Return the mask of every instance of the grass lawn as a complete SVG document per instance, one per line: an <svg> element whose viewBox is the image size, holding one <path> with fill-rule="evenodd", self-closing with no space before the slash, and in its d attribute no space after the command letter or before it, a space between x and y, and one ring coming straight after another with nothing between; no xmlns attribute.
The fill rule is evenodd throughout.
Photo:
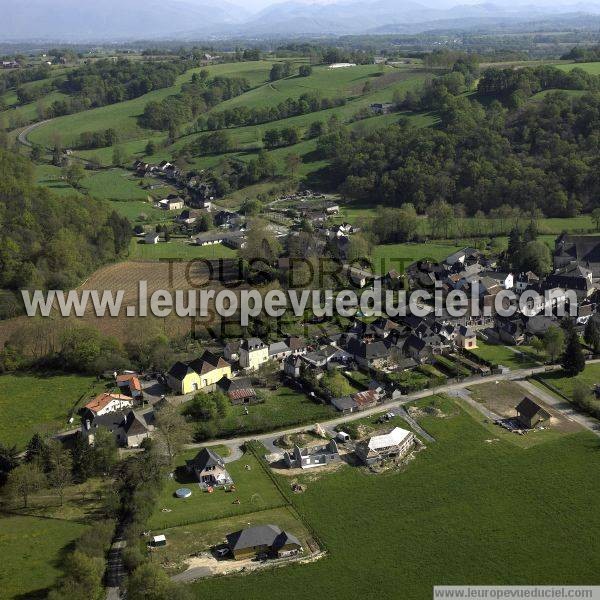
<svg viewBox="0 0 600 600"><path fill-rule="evenodd" d="M561 370L553 372L545 373L539 375L540 379L557 389L567 397L572 397L575 381L581 381L587 385L591 390L593 386L600 382L600 364L587 364L583 372L575 377L568 377Z"/></svg>
<svg viewBox="0 0 600 600"><path fill-rule="evenodd" d="M305 548L307 547L306 540L310 538L310 534L294 513L294 510L286 506L270 509L257 512L243 514L207 522L202 522L165 530L168 546L153 551L153 556L170 570L183 570L182 561L193 554L204 551L215 545L223 542L227 534L249 526L273 524L297 536Z"/></svg>
<svg viewBox="0 0 600 600"><path fill-rule="evenodd" d="M150 202L139 200L134 200L122 201L117 200L110 201L112 206L117 213L129 219L132 223L151 224L174 220L174 215L169 211L156 208ZM146 217L140 218L141 215Z"/></svg>
<svg viewBox="0 0 600 600"><path fill-rule="evenodd" d="M155 511L149 522L149 527L154 530L249 513L265 509L283 506L286 502L276 487L266 474L253 454L247 451L241 459L225 465L234 482L236 490L230 493L218 488L213 493L203 492L198 485L195 476L189 474L185 467L185 461L193 458L200 450L195 449L183 452L177 459L174 478L169 480L156 504ZM188 487L192 490L192 496L186 499L179 499L174 496L175 490L183 486ZM172 512L162 512L165 508ZM238 499L240 504L233 504Z"/></svg>
<svg viewBox="0 0 600 600"><path fill-rule="evenodd" d="M205 246L197 246L191 243L186 239L173 238L168 242L162 241L155 245L151 244L146 244L142 241L136 238L132 238L130 246L130 259L156 260L163 259L206 259L235 258L237 255L237 251L220 244Z"/></svg>
<svg viewBox="0 0 600 600"><path fill-rule="evenodd" d="M490 344L478 339L477 342L477 348L472 350L475 355L496 365L500 364L513 369L521 369L539 366L540 362L530 347L526 346L511 347L500 345Z"/></svg>
<svg viewBox="0 0 600 600"><path fill-rule="evenodd" d="M345 468L309 482L305 493L291 496L292 504L305 516L327 546L328 559L253 574L204 580L193 585L196 597L261 599L280 588L296 600L364 598L422 600L431 597L434 584L458 585L465 584L596 584L600 565L600 512L591 510L600 494L600 479L589 476L600 468L600 443L596 437L585 431L525 450L507 442L488 443L489 432L451 402L455 416L422 418L421 424L437 439L402 470L375 476L361 469Z"/></svg>
<svg viewBox="0 0 600 600"><path fill-rule="evenodd" d="M131 173L123 169L116 168L107 170L98 171L85 178L82 182L82 186L86 188L92 197L123 201L126 200L137 200L146 201L149 195L155 196L158 194L153 189L152 194L139 185L140 179L133 177Z"/></svg>
<svg viewBox="0 0 600 600"><path fill-rule="evenodd" d="M592 62L588 63L578 63L558 64L555 66L559 69L565 71L570 71L576 68L581 69L591 74L600 74L600 62Z"/></svg>
<svg viewBox="0 0 600 600"><path fill-rule="evenodd" d="M0 573L0 596L4 599L26 599L45 598L47 589L52 585L61 573L59 566L62 561L66 547L82 534L86 526L81 523L65 520L27 516L14 516L0 515L0 553L3 563Z"/></svg>
<svg viewBox="0 0 600 600"><path fill-rule="evenodd" d="M388 244L375 246L372 252L373 266L376 273L384 273L393 268L403 273L408 266L418 260L428 258L439 262L463 246L428 243L421 244Z"/></svg>
<svg viewBox="0 0 600 600"><path fill-rule="evenodd" d="M101 387L93 377L73 375L1 375L0 380L0 442L6 445L16 444L21 449L36 431L55 431L68 426L67 420L72 410L84 400L92 396L95 391L99 391Z"/></svg>
<svg viewBox="0 0 600 600"><path fill-rule="evenodd" d="M265 392L265 403L248 406L249 415L244 414L244 406L232 406L230 415L218 422L218 435L223 436L241 435L309 423L313 423L332 418L338 413L330 406L314 402L303 394L281 385L276 390Z"/></svg>
<svg viewBox="0 0 600 600"><path fill-rule="evenodd" d="M47 164L36 164L34 168L35 184L48 188L54 193L61 196L82 196L81 192L72 187L72 186L61 178L61 168Z"/></svg>

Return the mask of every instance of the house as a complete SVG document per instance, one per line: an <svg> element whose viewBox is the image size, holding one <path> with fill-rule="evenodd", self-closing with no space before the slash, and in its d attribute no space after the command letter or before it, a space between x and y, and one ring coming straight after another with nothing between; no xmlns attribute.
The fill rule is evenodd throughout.
<svg viewBox="0 0 600 600"><path fill-rule="evenodd" d="M239 361L239 351L241 340L234 340L227 343L224 348L224 357L227 361L234 362Z"/></svg>
<svg viewBox="0 0 600 600"><path fill-rule="evenodd" d="M301 376L302 361L301 357L293 354L287 357L283 362L283 368L284 374L292 378L297 379Z"/></svg>
<svg viewBox="0 0 600 600"><path fill-rule="evenodd" d="M526 396L518 405L516 408L517 416L517 420L525 427L529 429L533 429L541 422L549 420L551 417L550 413L544 409L535 402Z"/></svg>
<svg viewBox="0 0 600 600"><path fill-rule="evenodd" d="M432 349L428 346L426 341L417 335L411 334L405 341L403 349L406 355L419 363L423 362L429 358L432 353Z"/></svg>
<svg viewBox="0 0 600 600"><path fill-rule="evenodd" d="M250 378L239 378L231 379L224 377L217 383L217 387L227 395L232 404L236 405L243 404L252 404L259 401L255 391L252 386Z"/></svg>
<svg viewBox="0 0 600 600"><path fill-rule="evenodd" d="M339 461L340 457L337 442L333 439L326 444L301 448L297 444L291 452L284 452L284 459L288 468L300 468L305 469L323 466Z"/></svg>
<svg viewBox="0 0 600 600"><path fill-rule="evenodd" d="M390 458L399 458L403 456L410 450L414 443L415 439L412 432L397 427L387 434L375 436L358 444L355 451L360 460L366 465L369 466Z"/></svg>
<svg viewBox="0 0 600 600"><path fill-rule="evenodd" d="M372 103L370 106L371 111L375 114L380 115L387 114L391 113L394 109L394 103Z"/></svg>
<svg viewBox="0 0 600 600"><path fill-rule="evenodd" d="M460 250L452 254L445 258L443 262L447 265L452 267L458 264L463 265L470 261L475 261L481 254L479 251L473 248L468 247Z"/></svg>
<svg viewBox="0 0 600 600"><path fill-rule="evenodd" d="M284 340L283 341L275 342L269 345L268 353L269 355L269 359L274 360L281 361L291 354L291 350Z"/></svg>
<svg viewBox="0 0 600 600"><path fill-rule="evenodd" d="M308 350L308 346L306 342L303 338L299 337L290 336L290 337L285 338L285 342L290 350L292 355L299 355L306 354Z"/></svg>
<svg viewBox="0 0 600 600"><path fill-rule="evenodd" d="M94 444L95 434L99 428L103 428L113 434L118 445L126 447L139 447L143 440L150 437L150 433L154 430L154 412L140 413L130 409L128 412L121 411L109 413L91 418L84 414L82 421L82 432L89 444Z"/></svg>
<svg viewBox="0 0 600 600"><path fill-rule="evenodd" d="M560 269L566 267L572 263L580 265L591 271L594 279L600 278L600 235L587 236L583 235L575 235L563 234L557 238L553 257L554 269Z"/></svg>
<svg viewBox="0 0 600 600"><path fill-rule="evenodd" d="M183 199L178 196L174 195L169 195L168 197L159 201L159 205L162 209L171 211L172 210L182 210L184 207L184 203Z"/></svg>
<svg viewBox="0 0 600 600"><path fill-rule="evenodd" d="M144 238L144 243L147 244L152 244L154 245L159 243L160 239L160 235L155 232L151 232L153 233L148 233Z"/></svg>
<svg viewBox="0 0 600 600"><path fill-rule="evenodd" d="M141 399L143 396L142 384L136 374L122 374L117 376L116 381L117 385L121 391L135 399Z"/></svg>
<svg viewBox="0 0 600 600"><path fill-rule="evenodd" d="M344 396L340 397L331 399L331 404L339 411L344 414L348 414L353 413L358 411L358 405L354 398L350 396Z"/></svg>
<svg viewBox="0 0 600 600"><path fill-rule="evenodd" d="M477 348L477 344L476 335L472 329L467 326L462 325L457 328L456 335L454 339L454 343L458 348L465 349L469 350Z"/></svg>
<svg viewBox="0 0 600 600"><path fill-rule="evenodd" d="M202 487L218 487L233 484L233 480L225 467L225 463L222 457L215 452L207 448L203 448L193 459L186 461L186 467L189 473L194 474Z"/></svg>
<svg viewBox="0 0 600 600"><path fill-rule="evenodd" d="M503 342L512 345L521 345L525 340L525 327L523 321L519 318L515 319L496 319L496 327L499 339Z"/></svg>
<svg viewBox="0 0 600 600"><path fill-rule="evenodd" d="M347 274L350 281L359 288L362 288L366 286L368 281L373 280L373 274L368 271L354 267L347 267Z"/></svg>
<svg viewBox="0 0 600 600"><path fill-rule="evenodd" d="M349 341L346 348L347 352L354 358L358 365L367 368L372 366L375 361L388 358L390 354L389 346L386 342L379 340L365 342L353 336Z"/></svg>
<svg viewBox="0 0 600 600"><path fill-rule="evenodd" d="M365 391L359 392L353 395L352 398L355 402L357 406L357 410L361 411L373 407L377 404L379 396L378 392L374 389L370 389Z"/></svg>
<svg viewBox="0 0 600 600"><path fill-rule="evenodd" d="M204 246L218 244L222 244L234 249L239 249L245 247L246 243L246 236L245 232L240 230L235 231L231 231L219 230L221 231L206 232L199 234L195 237L195 245Z"/></svg>
<svg viewBox="0 0 600 600"><path fill-rule="evenodd" d="M258 338L253 337L243 340L240 345L240 352L239 363L242 368L250 370L256 370L263 364L269 360L269 347Z"/></svg>
<svg viewBox="0 0 600 600"><path fill-rule="evenodd" d="M84 411L91 413L91 417L99 416L114 412L118 412L133 407L133 403L131 398L125 395L108 393L101 393L85 405Z"/></svg>
<svg viewBox="0 0 600 600"><path fill-rule="evenodd" d="M250 527L227 535L226 540L231 554L235 560L241 560L259 557L282 558L296 555L304 551L300 542L293 534L282 530L275 525L268 524Z"/></svg>
<svg viewBox="0 0 600 600"><path fill-rule="evenodd" d="M190 224L195 223L200 216L205 212L200 210L194 209L185 209L176 217L175 221L179 223Z"/></svg>
<svg viewBox="0 0 600 600"><path fill-rule="evenodd" d="M521 273L516 277L514 281L515 287L515 291L520 294L524 291L531 286L539 283L540 279L536 274L531 271L524 272L526 273Z"/></svg>
<svg viewBox="0 0 600 600"><path fill-rule="evenodd" d="M593 282L593 272L580 264L573 263L565 267L557 270L546 278L545 285L548 288L562 288L575 291L579 300L583 300L588 298L597 290Z"/></svg>
<svg viewBox="0 0 600 600"><path fill-rule="evenodd" d="M187 363L179 362L175 363L168 372L166 376L167 382L169 386L175 393L182 394L186 394L203 389L208 391L214 388L217 382L224 377L231 378L231 364L224 359L215 355L209 351L205 351L201 358L195 360Z"/></svg>

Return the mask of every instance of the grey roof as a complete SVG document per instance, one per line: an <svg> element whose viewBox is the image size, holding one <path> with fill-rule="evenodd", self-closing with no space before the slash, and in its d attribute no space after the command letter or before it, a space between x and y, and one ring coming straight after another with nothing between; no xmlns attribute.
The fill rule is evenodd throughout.
<svg viewBox="0 0 600 600"><path fill-rule="evenodd" d="M461 325L458 329L459 334L463 336L464 337L473 337L476 335L475 334L471 328L467 326Z"/></svg>
<svg viewBox="0 0 600 600"><path fill-rule="evenodd" d="M195 458L185 462L190 467L202 471L209 467L219 466L224 467L224 461L217 453L207 448L203 448L196 456Z"/></svg>
<svg viewBox="0 0 600 600"><path fill-rule="evenodd" d="M278 526L270 525L260 525L243 529L227 535L227 543L232 551L265 546L275 549L281 548L287 544L295 544L301 546L300 542L294 535L282 530Z"/></svg>
<svg viewBox="0 0 600 600"><path fill-rule="evenodd" d="M353 409L358 406L357 402L350 396L343 396L341 397L335 398L331 401L334 407L341 411Z"/></svg>
<svg viewBox="0 0 600 600"><path fill-rule="evenodd" d="M251 337L243 340L240 345L240 348L246 350L251 350L259 348L264 348L265 346L264 342L259 338L255 337Z"/></svg>
<svg viewBox="0 0 600 600"><path fill-rule="evenodd" d="M525 397L519 404L516 408L517 412L521 415L529 419L533 417L539 413L543 419L548 419L551 415L544 409L528 397Z"/></svg>
<svg viewBox="0 0 600 600"><path fill-rule="evenodd" d="M224 376L217 384L219 388L226 392L242 389L247 389L252 388L252 383L250 378L246 377L230 379Z"/></svg>
<svg viewBox="0 0 600 600"><path fill-rule="evenodd" d="M278 341L280 342L275 342L269 345L269 355L274 355L290 351L290 349L287 344L283 341Z"/></svg>
<svg viewBox="0 0 600 600"><path fill-rule="evenodd" d="M168 372L168 374L179 381L183 380L188 373L190 369L188 365L178 360L171 368Z"/></svg>

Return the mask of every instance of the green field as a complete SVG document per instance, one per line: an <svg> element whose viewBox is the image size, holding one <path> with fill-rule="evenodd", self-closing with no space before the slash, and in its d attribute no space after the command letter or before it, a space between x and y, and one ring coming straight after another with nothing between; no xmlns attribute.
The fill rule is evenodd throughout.
<svg viewBox="0 0 600 600"><path fill-rule="evenodd" d="M16 444L21 449L36 431L53 431L68 427L67 420L71 412L81 400L92 396L95 390L100 391L95 378L75 375L1 375L0 380L0 443L7 445Z"/></svg>
<svg viewBox="0 0 600 600"><path fill-rule="evenodd" d="M498 345L490 344L478 339L477 342L477 348L472 350L475 355L496 365L502 365L514 369L522 369L537 366L541 364L531 348L527 346L510 347L502 345Z"/></svg>
<svg viewBox="0 0 600 600"><path fill-rule="evenodd" d="M196 246L188 241L177 238L167 242L162 241L158 244L154 245L150 244L144 244L143 241L133 238L130 245L130 253L129 257L132 259L153 260L166 259L208 259L235 258L237 255L237 251L220 244L205 246Z"/></svg>
<svg viewBox="0 0 600 600"><path fill-rule="evenodd" d="M201 449L188 450L177 457L174 478L168 481L156 504L155 511L149 522L149 528L160 529L254 512L268 508L282 507L285 503L278 490L264 472L254 455L247 452L240 459L225 465L235 484L235 491L227 492L222 489L217 489L213 493L203 492L197 483L195 476L188 473L185 468L185 461L193 458ZM192 491L192 496L186 499L175 498L174 491L181 487L189 487ZM238 499L240 504L233 504Z"/></svg>
<svg viewBox="0 0 600 600"><path fill-rule="evenodd" d="M556 388L563 394L568 397L572 397L574 386L577 381L583 382L591 390L595 385L600 383L600 364L595 363L586 365L585 370L574 378L566 376L561 370L550 373L544 373L539 376L541 380Z"/></svg>
<svg viewBox="0 0 600 600"><path fill-rule="evenodd" d="M576 68L581 69L589 73L596 75L600 74L600 62L591 62L589 63L577 63L559 64L555 65L558 69L565 71L570 71Z"/></svg>
<svg viewBox="0 0 600 600"><path fill-rule="evenodd" d="M308 485L305 493L291 496L292 504L306 517L328 548L327 559L253 574L207 580L194 584L195 597L242 597L249 600L262 599L278 589L297 600L364 598L422 600L431 598L433 584L595 584L600 563L600 514L592 509L600 492L600 479L589 476L600 467L599 441L590 433L578 433L525 450L507 442L486 443L491 434L460 410L455 416L425 418L420 423L437 439L401 471L372 476L361 469L345 468L333 473L300 477ZM455 405L443 406L445 414L456 411Z"/></svg>
<svg viewBox="0 0 600 600"><path fill-rule="evenodd" d="M180 91L182 84L191 80L193 74L199 72L200 68L192 69L181 75L173 86L151 92L135 99L53 119L50 123L43 125L32 132L28 138L33 142L45 146L50 146L55 135L59 135L64 146L68 147L74 144L80 134L85 131L101 131L108 128L115 128L123 140L148 137L152 132L139 127L136 119L143 111L146 104L151 101L159 101ZM266 81L272 62L252 62L217 65L207 68L213 75L219 74L246 77L253 86Z"/></svg>
<svg viewBox="0 0 600 600"><path fill-rule="evenodd" d="M34 600L36 598L45 598L47 589L52 585L61 573L60 566L64 556L65 549L82 534L86 526L78 522L67 520L26 516L14 516L1 515L0 520L0 554L4 562L0 573L0 596L4 599Z"/></svg>
<svg viewBox="0 0 600 600"><path fill-rule="evenodd" d="M381 274L393 269L403 272L411 264L415 261L428 258L439 262L454 252L462 248L462 246L429 243L421 244L391 244L375 246L372 252L373 266L376 272Z"/></svg>
<svg viewBox="0 0 600 600"><path fill-rule="evenodd" d="M232 406L230 415L218 421L218 436L226 437L243 435L255 432L269 431L297 425L314 423L335 417L336 411L331 407L313 401L304 395L284 386L279 386L276 390L264 391L265 402L247 407L250 414L245 414L244 406Z"/></svg>

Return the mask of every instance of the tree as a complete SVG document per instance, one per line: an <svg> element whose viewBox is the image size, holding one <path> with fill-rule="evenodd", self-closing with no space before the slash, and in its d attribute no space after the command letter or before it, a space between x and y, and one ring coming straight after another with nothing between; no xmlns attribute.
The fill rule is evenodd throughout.
<svg viewBox="0 0 600 600"><path fill-rule="evenodd" d="M30 157L32 161L37 162L41 160L43 156L43 151L42 147L36 144L32 146L31 151Z"/></svg>
<svg viewBox="0 0 600 600"><path fill-rule="evenodd" d="M312 73L312 67L309 65L301 65L298 70L299 76L302 77L307 77L311 75Z"/></svg>
<svg viewBox="0 0 600 600"><path fill-rule="evenodd" d="M324 376L321 381L324 388L328 390L332 396L335 398L351 394L353 390L352 387L348 381L338 370Z"/></svg>
<svg viewBox="0 0 600 600"><path fill-rule="evenodd" d="M156 153L157 149L156 143L154 141L150 140L147 144L145 148L145 155L150 156L154 155Z"/></svg>
<svg viewBox="0 0 600 600"><path fill-rule="evenodd" d="M77 550L66 556L64 567L65 574L57 586L48 596L48 600L99 600L105 593L102 584L102 579L105 568L105 562L102 557L93 557Z"/></svg>
<svg viewBox="0 0 600 600"><path fill-rule="evenodd" d="M295 178L302 163L302 159L299 154L295 153L290 153L285 156L285 171L288 176Z"/></svg>
<svg viewBox="0 0 600 600"><path fill-rule="evenodd" d="M215 419L218 414L218 407L213 395L201 392L196 394L189 404L185 408L185 414L195 420L202 421L210 421Z"/></svg>
<svg viewBox="0 0 600 600"><path fill-rule="evenodd" d="M127 586L127 596L128 600L189 600L191 594L188 589L171 581L169 577L162 567L156 563L146 562L138 567L131 575L128 579Z"/></svg>
<svg viewBox="0 0 600 600"><path fill-rule="evenodd" d="M85 176L85 172L83 166L78 162L72 162L63 167L62 172L63 178L74 188L78 189L82 180Z"/></svg>
<svg viewBox="0 0 600 600"><path fill-rule="evenodd" d="M586 343L590 345L596 355L600 352L600 327L596 319L592 317L587 323L584 332L584 339Z"/></svg>
<svg viewBox="0 0 600 600"><path fill-rule="evenodd" d="M544 341L538 337L534 335L531 339L530 344L538 356L540 354L544 351Z"/></svg>
<svg viewBox="0 0 600 600"><path fill-rule="evenodd" d="M525 245L522 251L520 259L520 269L523 271L532 271L541 276L548 274L552 268L552 256L550 250L546 244L540 241L531 241Z"/></svg>
<svg viewBox="0 0 600 600"><path fill-rule="evenodd" d="M551 363L555 363L557 359L563 351L564 345L564 333L562 329L556 326L551 326L546 332L543 339L544 347Z"/></svg>
<svg viewBox="0 0 600 600"><path fill-rule="evenodd" d="M364 235L358 233L350 236L346 252L346 260L351 263L359 261L369 261L371 254L371 245Z"/></svg>
<svg viewBox="0 0 600 600"><path fill-rule="evenodd" d="M8 475L19 463L19 453L16 446L6 446L0 443L0 486L4 484Z"/></svg>
<svg viewBox="0 0 600 600"><path fill-rule="evenodd" d="M94 434L93 452L95 471L97 473L108 475L117 461L118 457L118 451L116 441L113 433L103 428L99 428Z"/></svg>
<svg viewBox="0 0 600 600"><path fill-rule="evenodd" d="M42 471L36 463L24 463L18 466L9 473L6 486L9 497L13 499L17 498L21 498L23 502L23 506L27 508L29 498L32 494L44 487L46 479Z"/></svg>
<svg viewBox="0 0 600 600"><path fill-rule="evenodd" d="M125 154L124 149L120 145L116 145L113 150L112 161L113 165L118 166L122 166L127 162L127 158Z"/></svg>
<svg viewBox="0 0 600 600"><path fill-rule="evenodd" d="M162 446L171 464L176 454L180 451L184 444L189 442L191 435L190 427L183 416L176 407L169 404L159 410L156 416L155 424L155 428L157 440Z"/></svg>
<svg viewBox="0 0 600 600"><path fill-rule="evenodd" d="M567 335L567 339L562 359L562 367L564 371L568 376L573 377L577 375L585 369L585 357L582 350L578 335L575 329L572 326L568 328Z"/></svg>
<svg viewBox="0 0 600 600"><path fill-rule="evenodd" d="M438 199L426 209L427 215L429 219L432 233L443 232L445 238L449 237L450 229L454 221L454 212L451 206L444 200Z"/></svg>
<svg viewBox="0 0 600 600"><path fill-rule="evenodd" d="M25 462L37 464L42 470L44 469L48 453L48 446L39 433L35 433L28 443L25 452Z"/></svg>
<svg viewBox="0 0 600 600"><path fill-rule="evenodd" d="M73 461L71 452L65 449L60 441L56 440L52 440L48 445L48 464L49 468L48 479L50 486L56 490L59 496L62 507L64 500L64 492L66 487L72 483L72 477Z"/></svg>

